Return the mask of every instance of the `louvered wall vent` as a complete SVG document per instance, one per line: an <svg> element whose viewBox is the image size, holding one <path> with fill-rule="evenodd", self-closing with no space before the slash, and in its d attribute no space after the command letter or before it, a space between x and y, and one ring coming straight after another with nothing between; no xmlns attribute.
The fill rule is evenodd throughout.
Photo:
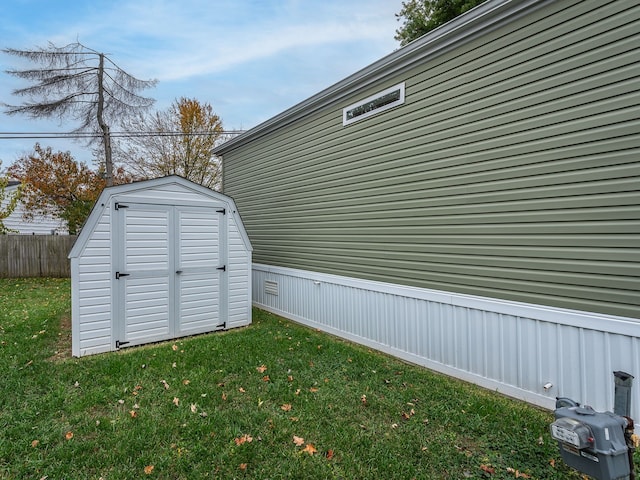
<svg viewBox="0 0 640 480"><path fill-rule="evenodd" d="M274 281L265 280L264 283L264 292L267 294L278 296L278 283Z"/></svg>

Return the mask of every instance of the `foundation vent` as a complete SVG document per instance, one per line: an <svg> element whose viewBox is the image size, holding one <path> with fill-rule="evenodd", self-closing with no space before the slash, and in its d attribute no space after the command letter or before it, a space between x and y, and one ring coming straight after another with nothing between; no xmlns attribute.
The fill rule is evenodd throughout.
<svg viewBox="0 0 640 480"><path fill-rule="evenodd" d="M264 282L264 290L265 294L268 294L278 296L278 283L274 281L266 280Z"/></svg>

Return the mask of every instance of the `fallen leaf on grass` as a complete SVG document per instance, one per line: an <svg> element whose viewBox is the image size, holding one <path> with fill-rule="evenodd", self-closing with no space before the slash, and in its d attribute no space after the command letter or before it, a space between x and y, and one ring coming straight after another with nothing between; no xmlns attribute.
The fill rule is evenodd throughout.
<svg viewBox="0 0 640 480"><path fill-rule="evenodd" d="M287 412L291 410L292 409L292 405L290 404L284 404L280 407L283 411Z"/></svg>
<svg viewBox="0 0 640 480"><path fill-rule="evenodd" d="M185 386L190 384L190 380L186 379L182 382L184 386L185 384Z"/></svg>
<svg viewBox="0 0 640 480"><path fill-rule="evenodd" d="M287 379L289 382L293 382L294 378L292 375L288 375Z"/></svg>
<svg viewBox="0 0 640 480"><path fill-rule="evenodd" d="M197 411L197 405L195 404L191 404L190 407L190 409L192 413L196 413Z"/></svg>
<svg viewBox="0 0 640 480"><path fill-rule="evenodd" d="M312 455L317 452L317 450L313 445L313 444L308 443L302 451L307 453L310 455Z"/></svg>
<svg viewBox="0 0 640 480"><path fill-rule="evenodd" d="M246 390L242 387L241 387L237 390L242 393L246 393Z"/></svg>
<svg viewBox="0 0 640 480"><path fill-rule="evenodd" d="M65 438L66 440L70 440L72 439L74 435L73 432L69 431L67 433L66 431Z"/></svg>
<svg viewBox="0 0 640 480"><path fill-rule="evenodd" d="M313 393L318 392L319 389L315 387L312 387L308 390Z"/></svg>
<svg viewBox="0 0 640 480"><path fill-rule="evenodd" d="M334 451L331 449L329 449L326 454L326 458L329 460L331 460L334 456Z"/></svg>
<svg viewBox="0 0 640 480"><path fill-rule="evenodd" d="M163 385L165 389L169 389L169 385L165 380L161 380L161 382Z"/></svg>
<svg viewBox="0 0 640 480"><path fill-rule="evenodd" d="M365 394L364 393L361 397L361 403L364 405L368 404L367 403L367 398Z"/></svg>
<svg viewBox="0 0 640 480"><path fill-rule="evenodd" d="M267 369L268 368L264 365L260 365L262 366L256 367L256 370L261 373L264 373Z"/></svg>
<svg viewBox="0 0 640 480"><path fill-rule="evenodd" d="M243 471L245 471L247 468L248 464L247 463L244 463L240 464L238 468Z"/></svg>
<svg viewBox="0 0 640 480"><path fill-rule="evenodd" d="M172 349L173 351L177 351L178 349L178 347L175 343L173 346L172 344Z"/></svg>
<svg viewBox="0 0 640 480"><path fill-rule="evenodd" d="M138 415L136 411L135 410L131 410L129 413L131 418L136 418Z"/></svg>
<svg viewBox="0 0 640 480"><path fill-rule="evenodd" d="M250 443L253 441L253 437L247 434L245 434L240 437L235 438L234 441L238 446L243 444L246 443Z"/></svg>
<svg viewBox="0 0 640 480"><path fill-rule="evenodd" d="M552 468L555 468L555 458L554 460L553 458L549 460L549 463Z"/></svg>
<svg viewBox="0 0 640 480"><path fill-rule="evenodd" d="M510 473L514 474L515 478L521 478L530 479L531 477L530 475L523 473L517 470L510 467L508 467L507 470L508 473Z"/></svg>
<svg viewBox="0 0 640 480"><path fill-rule="evenodd" d="M144 468L144 473L148 475L149 475L153 472L154 468L154 466L153 465L149 465L145 467Z"/></svg>
<svg viewBox="0 0 640 480"><path fill-rule="evenodd" d="M302 446L304 443L304 438L293 435L293 443L297 446Z"/></svg>
<svg viewBox="0 0 640 480"><path fill-rule="evenodd" d="M483 464L481 465L480 466L481 470L489 474L495 474L495 469L489 465Z"/></svg>
<svg viewBox="0 0 640 480"><path fill-rule="evenodd" d="M34 440L31 442L31 446L34 448L36 448L39 444L40 443L39 440Z"/></svg>
<svg viewBox="0 0 640 480"><path fill-rule="evenodd" d="M174 397L172 401L172 402L175 406L179 406L179 399L178 397Z"/></svg>
<svg viewBox="0 0 640 480"><path fill-rule="evenodd" d="M267 375L265 375L262 379L263 382L268 382L270 381L270 377Z"/></svg>
<svg viewBox="0 0 640 480"><path fill-rule="evenodd" d="M225 401L227 400L227 394L223 392L221 396L222 400Z"/></svg>

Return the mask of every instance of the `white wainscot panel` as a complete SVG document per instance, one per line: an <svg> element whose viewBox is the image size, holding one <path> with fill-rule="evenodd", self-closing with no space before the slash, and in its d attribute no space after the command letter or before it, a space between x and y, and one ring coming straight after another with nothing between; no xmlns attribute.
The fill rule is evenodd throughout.
<svg viewBox="0 0 640 480"><path fill-rule="evenodd" d="M640 418L640 321L634 319L414 288L300 270L254 264L252 280L253 301L256 306L302 323L377 349L403 359L549 409L554 408L556 396L569 397L603 411L612 410L614 399L613 371L621 370L636 376L632 394L632 419Z"/></svg>

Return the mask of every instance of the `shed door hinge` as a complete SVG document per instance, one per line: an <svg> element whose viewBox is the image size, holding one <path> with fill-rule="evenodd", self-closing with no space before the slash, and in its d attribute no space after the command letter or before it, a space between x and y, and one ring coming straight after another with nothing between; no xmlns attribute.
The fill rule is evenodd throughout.
<svg viewBox="0 0 640 480"><path fill-rule="evenodd" d="M226 265L224 265L222 266L217 268L217 270L226 271Z"/></svg>
<svg viewBox="0 0 640 480"><path fill-rule="evenodd" d="M128 276L131 274L126 273L116 272L115 274L115 278L118 279L120 279L122 277Z"/></svg>
<svg viewBox="0 0 640 480"><path fill-rule="evenodd" d="M223 208L223 209L215 211L218 213L222 213L224 216L226 213L226 209Z"/></svg>
<svg viewBox="0 0 640 480"><path fill-rule="evenodd" d="M122 208L129 208L128 205L122 204L118 202L116 202L114 206L116 211Z"/></svg>
<svg viewBox="0 0 640 480"><path fill-rule="evenodd" d="M115 344L116 348L117 349L118 349L122 346L131 343L127 341L121 341L117 340Z"/></svg>

